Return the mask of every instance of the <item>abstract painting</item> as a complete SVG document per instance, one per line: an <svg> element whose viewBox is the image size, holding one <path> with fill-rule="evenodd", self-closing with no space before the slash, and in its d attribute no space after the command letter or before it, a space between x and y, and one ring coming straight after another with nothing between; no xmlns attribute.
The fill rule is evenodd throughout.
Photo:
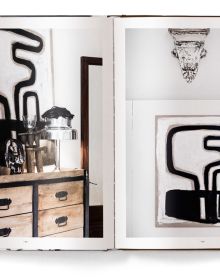
<svg viewBox="0 0 220 280"><path fill-rule="evenodd" d="M156 116L156 173L157 191L156 195L157 199L157 226L201 226L220 225L220 124L220 116Z"/></svg>
<svg viewBox="0 0 220 280"><path fill-rule="evenodd" d="M1 70L0 77L0 128L1 132L0 139L0 166L5 166L5 158L6 144L9 139L17 139L19 132L23 132L24 127L22 122L23 116L31 115L35 115L39 124L40 122L42 113L53 105L54 97L52 79L52 65L51 42L50 29L29 30L21 29L0 29L0 36L1 40L0 49ZM43 164L50 165L54 163L54 144L48 141L43 145L47 147L47 154L43 154ZM47 156L50 151L50 157Z"/></svg>

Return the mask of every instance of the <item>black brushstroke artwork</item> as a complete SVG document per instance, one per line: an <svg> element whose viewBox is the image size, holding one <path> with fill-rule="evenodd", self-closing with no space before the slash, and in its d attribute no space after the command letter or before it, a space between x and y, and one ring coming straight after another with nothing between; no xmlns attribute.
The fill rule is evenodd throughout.
<svg viewBox="0 0 220 280"><path fill-rule="evenodd" d="M24 87L30 86L34 84L36 79L36 70L34 64L29 60L17 56L17 50L23 50L36 53L40 53L43 47L43 41L40 37L33 33L32 32L21 29L1 29L1 30L14 33L16 34L32 40L38 43L38 45L36 46L28 45L23 43L17 42L13 43L12 46L12 54L13 60L17 63L25 66L30 69L31 73L29 78L25 80L19 82L15 85L14 94L15 113L17 121L18 120L20 120L20 114L19 97L21 89Z"/></svg>
<svg viewBox="0 0 220 280"><path fill-rule="evenodd" d="M9 120L11 117L10 107L8 101L9 100L5 97L1 95L0 96L0 102L3 106L4 109L5 119Z"/></svg>
<svg viewBox="0 0 220 280"><path fill-rule="evenodd" d="M26 79L17 83L14 88L14 96L15 120L11 118L11 112L7 98L1 95L0 96L0 102L3 106L5 114L5 118L0 120L0 166L5 166L5 159L6 143L8 139L12 139L12 132L15 132L15 137L17 138L19 133L24 132L24 128L22 122L20 114L20 97L21 89L30 86L34 85L37 76L35 65L29 60L22 58L18 56L17 51L21 50L33 53L40 53L43 48L43 39L39 36L30 31L25 30L21 29L0 29L2 31L9 32L31 40L35 45L24 43L17 41L13 42L11 47L12 51L12 57L15 63L22 65L26 67L30 70L30 76ZM40 111L38 95L36 92L28 91L23 94L23 115L28 115L27 105L27 101L29 97L35 97L36 111L37 119L40 124Z"/></svg>
<svg viewBox="0 0 220 280"><path fill-rule="evenodd" d="M215 224L220 222L220 191L217 190L217 176L220 172L220 159L219 161L212 162L204 166L204 174L203 172L205 190L201 190L199 180L197 176L188 171L181 170L174 166L173 155L173 138L176 133L187 131L205 130L220 131L220 126L216 125L185 125L181 126L178 126L171 128L167 135L166 152L166 159L168 171L173 174L186 178L192 181L194 188L193 190L179 190L181 189L170 190L166 192L165 209L165 214L170 217L195 222L209 224ZM216 151L220 153L220 146L213 145L213 147L207 143L211 140L220 140L220 136L207 135L203 140L203 145L205 150ZM211 169L219 166L212 174L211 189L209 191L209 177ZM205 217L202 217L201 212L201 199L204 199L205 211Z"/></svg>

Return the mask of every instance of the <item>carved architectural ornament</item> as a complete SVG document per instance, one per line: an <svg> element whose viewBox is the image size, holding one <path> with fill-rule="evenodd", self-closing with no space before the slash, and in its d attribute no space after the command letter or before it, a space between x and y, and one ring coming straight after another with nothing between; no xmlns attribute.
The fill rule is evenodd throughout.
<svg viewBox="0 0 220 280"><path fill-rule="evenodd" d="M206 37L209 33L210 29L174 29L170 28L169 32L172 36L174 40L174 44L175 48L172 52L173 55L178 58L183 76L187 83L191 83L195 78L198 71L198 67L200 59L201 58L205 57L207 52L204 48L205 41Z"/></svg>

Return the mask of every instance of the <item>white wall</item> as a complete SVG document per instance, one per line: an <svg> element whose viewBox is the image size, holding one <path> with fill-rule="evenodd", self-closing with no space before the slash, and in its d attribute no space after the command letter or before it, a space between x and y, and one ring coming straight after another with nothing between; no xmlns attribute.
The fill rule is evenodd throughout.
<svg viewBox="0 0 220 280"><path fill-rule="evenodd" d="M174 47L173 39L166 29L126 29L126 91L127 99L220 99L220 53L220 29L211 29L205 41L205 48L207 51L207 56L200 60L199 69L195 79L190 85L183 79L178 59L174 57L171 53Z"/></svg>
<svg viewBox="0 0 220 280"><path fill-rule="evenodd" d="M80 147L81 143L80 120L80 80L80 60L81 56L103 57L102 56L101 26L97 24L97 28L87 29L53 29L52 32L53 47L54 77L55 103L56 106L64 107L71 111L75 116L72 122L72 127L78 130L78 139L74 141L61 141L61 167L66 168L80 168ZM90 73L90 93L93 98L90 108L96 115L94 119L90 119L90 144L95 150L92 155L91 159L95 165L90 172L90 181L98 183L98 187L91 185L90 204L93 205L97 205L102 204L102 178L101 161L97 162L102 155L102 138L100 129L102 117L100 108L102 92L101 93L102 84L101 82L102 74L101 70L93 70ZM97 129L99 133L95 133ZM97 144L93 144L95 140ZM96 122L98 118L99 123Z"/></svg>

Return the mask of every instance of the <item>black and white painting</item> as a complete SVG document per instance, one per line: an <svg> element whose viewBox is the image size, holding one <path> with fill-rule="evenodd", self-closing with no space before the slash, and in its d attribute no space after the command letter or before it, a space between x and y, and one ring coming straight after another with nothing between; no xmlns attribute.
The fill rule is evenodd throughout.
<svg viewBox="0 0 220 280"><path fill-rule="evenodd" d="M48 29L31 30L23 29L0 29L0 36L1 40L0 49L1 70L0 81L1 108L0 113L1 118L7 118L21 120L25 110L32 110L30 113L38 115L42 113L47 109L53 105L52 81L51 54L51 45L50 30ZM5 108L9 108L6 111Z"/></svg>
<svg viewBox="0 0 220 280"><path fill-rule="evenodd" d="M157 226L209 226L211 225L220 226L220 123L220 116L156 116L156 177L157 191L156 195L157 203Z"/></svg>
<svg viewBox="0 0 220 280"><path fill-rule="evenodd" d="M1 132L0 139L0 166L5 166L7 154L6 144L9 139L17 139L19 132L23 131L22 121L24 116L31 115L35 115L39 123L42 113L53 105L53 91L52 74L51 37L51 33L50 29L0 29L0 39L1 37L0 52L1 69L0 80L0 128ZM44 165L49 165L54 164L54 153L51 149L51 142L42 140L41 145L46 146L50 154L42 153Z"/></svg>

